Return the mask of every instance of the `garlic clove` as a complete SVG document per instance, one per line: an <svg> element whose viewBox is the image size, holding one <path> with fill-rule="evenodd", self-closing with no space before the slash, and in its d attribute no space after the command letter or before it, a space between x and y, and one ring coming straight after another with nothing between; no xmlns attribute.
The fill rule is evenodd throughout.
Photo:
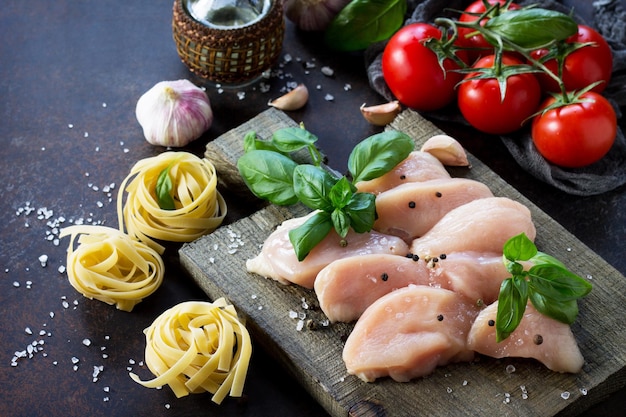
<svg viewBox="0 0 626 417"><path fill-rule="evenodd" d="M438 159L443 165L450 166L470 166L465 150L457 140L447 135L436 135L428 139L422 146L421 151L430 153Z"/></svg>
<svg viewBox="0 0 626 417"><path fill-rule="evenodd" d="M284 95L272 101L268 102L268 105L276 108L281 110L290 111L297 110L303 107L308 102L309 94L307 87L303 84L300 84Z"/></svg>
<svg viewBox="0 0 626 417"><path fill-rule="evenodd" d="M387 103L373 106L366 107L365 103L359 108L364 118L370 123L377 126L383 126L392 122L401 111L401 104L397 101L392 101Z"/></svg>
<svg viewBox="0 0 626 417"><path fill-rule="evenodd" d="M181 147L198 138L209 129L213 121L213 114L208 96L205 91L198 87L188 80L183 79L174 81L163 81L156 84L139 98L136 107L136 117L143 130L144 136L147 141L154 145L169 147Z"/></svg>

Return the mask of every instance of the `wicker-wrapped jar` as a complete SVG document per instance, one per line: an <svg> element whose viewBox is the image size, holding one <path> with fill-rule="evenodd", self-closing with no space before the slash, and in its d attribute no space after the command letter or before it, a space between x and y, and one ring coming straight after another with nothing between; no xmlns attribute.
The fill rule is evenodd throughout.
<svg viewBox="0 0 626 417"><path fill-rule="evenodd" d="M260 19L239 27L211 27L193 18L183 0L175 0L173 8L173 36L179 56L185 65L194 73L213 82L228 85L241 85L253 81L276 63L281 52L285 28L282 0L270 0L269 11Z"/></svg>

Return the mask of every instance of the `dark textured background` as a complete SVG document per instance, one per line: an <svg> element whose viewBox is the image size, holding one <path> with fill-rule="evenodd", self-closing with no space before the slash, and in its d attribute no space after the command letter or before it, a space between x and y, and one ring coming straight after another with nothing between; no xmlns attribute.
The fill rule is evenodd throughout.
<svg viewBox="0 0 626 417"><path fill-rule="evenodd" d="M64 226L79 220L116 227L116 187L110 197L102 190L107 184L119 185L135 161L164 151L146 143L134 115L135 103L142 93L161 80L184 78L200 83L179 60L170 34L172 1L26 1L8 0L0 10L0 116L0 274L0 306L0 416L125 416L172 415L322 416L326 414L282 368L278 368L261 349L256 347L243 399L227 399L220 407L211 403L209 395L195 395L177 400L169 389L147 390L128 378L128 368L139 371L144 349L143 331L163 310L181 301L207 298L179 268L175 245L166 252L166 281L160 290L129 313L80 296L57 269L65 264L66 238L57 246L47 237L56 233L53 222L65 218ZM368 85L362 54L333 54L322 43L318 35L300 34L289 23L282 56L267 93L256 87L221 92L206 84L216 117L212 129L187 149L201 156L207 142L265 110L268 99L278 97L288 81L306 82L312 95L307 107L290 115L320 137L319 145L328 154L330 165L344 171L348 154L356 142L378 131L362 120L357 107L384 101ZM530 177L512 159L499 140L481 135L463 126L440 124L441 128L460 139L469 150L624 274L623 241L626 234L625 188L594 197L572 197ZM587 415L623 415L624 403L623 392ZM41 351L11 367L11 358L30 343L42 340ZM255 209L230 199L228 222ZM37 212L17 214L26 206L50 210L51 218L38 219ZM321 75L320 67L327 65L336 72L332 78ZM105 367L96 382L92 382L93 366ZM44 254L50 258L44 268L37 259ZM72 356L79 359L77 371L73 370ZM285 53L291 55L292 62L284 62ZM324 100L327 93L335 96L333 101ZM81 342L87 337L92 343L88 347ZM583 9L591 2L580 0Z"/></svg>

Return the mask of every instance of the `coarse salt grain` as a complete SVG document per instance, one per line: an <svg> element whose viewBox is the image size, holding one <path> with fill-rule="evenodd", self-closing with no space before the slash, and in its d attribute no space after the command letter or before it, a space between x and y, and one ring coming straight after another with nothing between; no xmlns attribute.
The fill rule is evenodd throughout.
<svg viewBox="0 0 626 417"><path fill-rule="evenodd" d="M561 393L561 398L565 400L569 399L570 397L570 392L566 391L565 391Z"/></svg>
<svg viewBox="0 0 626 417"><path fill-rule="evenodd" d="M516 370L515 366L510 364L506 368L506 373L511 374L515 372Z"/></svg>
<svg viewBox="0 0 626 417"><path fill-rule="evenodd" d="M83 338L82 344L86 346L90 346L91 344L91 340L87 338L85 338L84 340Z"/></svg>

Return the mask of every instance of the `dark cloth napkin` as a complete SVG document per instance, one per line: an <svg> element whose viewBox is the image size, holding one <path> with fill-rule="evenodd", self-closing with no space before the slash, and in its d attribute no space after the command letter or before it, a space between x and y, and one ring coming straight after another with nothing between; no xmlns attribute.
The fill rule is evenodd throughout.
<svg viewBox="0 0 626 417"><path fill-rule="evenodd" d="M619 125L615 143L607 155L599 161L585 168L567 169L558 167L547 162L534 147L528 126L518 131L501 137L505 146L522 168L537 178L567 193L584 196L601 194L626 184L626 139ZM572 16L577 22L596 28L608 42L613 52L613 70L611 80L603 94L612 104L619 120L622 116L622 109L626 107L626 11L621 0L598 0L593 3L593 21L585 21L574 12ZM410 16L405 24L416 22L433 22L435 18L444 15L450 17L458 17L458 13L451 12L447 9L463 10L470 2L459 0L409 0L408 4ZM395 99L384 81L381 68L382 53L385 43L372 45L365 53L365 57L370 86L389 101ZM456 109L447 109L442 111L421 113L427 118L467 124ZM541 7L556 10L569 14L573 11L556 0L522 0L515 2L521 5L535 4Z"/></svg>

